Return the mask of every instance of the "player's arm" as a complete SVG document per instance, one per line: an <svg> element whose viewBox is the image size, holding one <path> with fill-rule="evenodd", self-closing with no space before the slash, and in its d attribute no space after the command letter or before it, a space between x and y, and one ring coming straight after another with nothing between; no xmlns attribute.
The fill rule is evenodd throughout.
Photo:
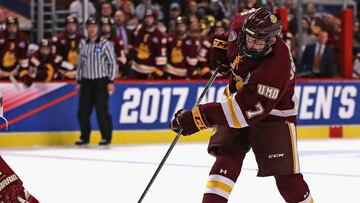
<svg viewBox="0 0 360 203"><path fill-rule="evenodd" d="M183 128L184 135L189 135L203 129L216 126L225 126L233 128L242 128L256 123L262 120L269 115L270 111L273 110L276 105L284 93L290 82L289 78L282 77L278 78L276 73L269 77L268 72L260 72L260 70L267 67L260 67L257 73L253 72L250 79L247 84L246 84L234 94L233 94L223 102L213 102L198 106L191 111L180 111L176 114L174 119L171 124L171 128L176 132Z"/></svg>

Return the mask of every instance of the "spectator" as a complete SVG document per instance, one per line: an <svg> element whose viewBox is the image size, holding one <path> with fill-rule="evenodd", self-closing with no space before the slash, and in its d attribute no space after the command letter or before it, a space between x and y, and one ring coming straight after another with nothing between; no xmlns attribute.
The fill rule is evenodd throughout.
<svg viewBox="0 0 360 203"><path fill-rule="evenodd" d="M189 16L195 15L195 16L199 17L198 12L198 6L196 1L194 0L190 0L192 1L189 1L186 13Z"/></svg>
<svg viewBox="0 0 360 203"><path fill-rule="evenodd" d="M113 19L109 17L102 17L101 20L101 37L107 39L113 45L115 53L117 60L118 72L117 70L118 76L116 77L120 79L124 77L124 70L127 59L125 55L124 48L124 44L123 40L118 37L115 32Z"/></svg>
<svg viewBox="0 0 360 203"><path fill-rule="evenodd" d="M145 14L145 18L143 24L137 28L134 32L135 36L134 41L134 49L132 67L131 65L130 79L138 79L161 78L164 74L163 69L166 64L167 59L166 40L165 36L156 26L156 15L152 9L148 9Z"/></svg>
<svg viewBox="0 0 360 203"><path fill-rule="evenodd" d="M125 15L125 21L127 21L132 18L135 14L135 10L133 2L128 0L129 1L125 1L122 5L122 9Z"/></svg>
<svg viewBox="0 0 360 203"><path fill-rule="evenodd" d="M359 21L357 21L354 23L353 30L353 46L356 47L357 47L357 48L360 52L360 30Z"/></svg>
<svg viewBox="0 0 360 203"><path fill-rule="evenodd" d="M135 9L136 16L141 20L145 19L144 18L145 13L148 9L152 9L156 14L158 19L163 19L163 14L160 8L157 4L153 4L152 1L153 0L142 0L142 4L141 2Z"/></svg>
<svg viewBox="0 0 360 203"><path fill-rule="evenodd" d="M24 85L30 86L32 82L32 81L45 82L49 82L57 79L61 79L62 77L60 72L59 71L59 64L55 62L55 58L56 56L55 54L51 52L51 41L47 39L42 39L40 43L39 44L39 49L29 56L29 72L22 76L23 77L30 77L28 78L29 82Z"/></svg>
<svg viewBox="0 0 360 203"><path fill-rule="evenodd" d="M199 18L200 19L204 18L206 15L210 15L211 14L209 6L210 2L209 0L200 0L199 2L198 0L197 10L197 14Z"/></svg>
<svg viewBox="0 0 360 203"><path fill-rule="evenodd" d="M336 74L334 63L334 58L333 49L327 45L328 37L328 32L324 31L320 31L319 35L315 44L311 44L306 46L301 62L301 67L302 73L298 74L307 77L319 77L321 78L334 77Z"/></svg>
<svg viewBox="0 0 360 203"><path fill-rule="evenodd" d="M88 38L80 42L79 48L80 52L79 59L79 64L77 76L77 81L78 83L77 88L79 91L79 106L77 114L80 125L81 135L79 140L74 144L81 146L89 143L91 128L90 121L90 117L93 107L95 106L99 127L103 139L100 141L99 145L105 146L111 144L112 134L112 122L108 107L109 95L116 91L113 82L116 76L116 57L114 54L114 49L108 40L99 38L99 27L95 18L89 18L86 23L86 29L88 33Z"/></svg>
<svg viewBox="0 0 360 203"><path fill-rule="evenodd" d="M100 10L100 19L104 17L107 18L105 17L110 17L110 19L113 15L113 8L111 3L106 1L105 1L101 3Z"/></svg>
<svg viewBox="0 0 360 203"><path fill-rule="evenodd" d="M261 4L262 3L260 3L256 0L245 0L245 9L248 10L252 9L253 8L259 8Z"/></svg>
<svg viewBox="0 0 360 203"><path fill-rule="evenodd" d="M168 63L165 68L166 75L167 79L185 79L185 78L189 79L194 77L194 71L198 61L197 56L197 50L199 42L194 38L188 35L188 21L186 18L179 16L176 21L176 28L175 33L173 33L169 36L167 41L168 55Z"/></svg>
<svg viewBox="0 0 360 203"><path fill-rule="evenodd" d="M333 49L334 59L333 63L334 62L337 67L340 67L341 49L341 20L333 15L331 14L324 14L323 19L322 29L327 31L328 33L328 38L327 45Z"/></svg>
<svg viewBox="0 0 360 203"><path fill-rule="evenodd" d="M181 14L181 8L179 4L175 2L170 5L170 10L168 23L167 28L168 26L168 32L170 33L174 31L175 29L175 24L176 20Z"/></svg>
<svg viewBox="0 0 360 203"><path fill-rule="evenodd" d="M213 1L212 3L211 1L210 8L211 12L215 18L215 20L220 21L225 17L225 14L223 10L218 1Z"/></svg>
<svg viewBox="0 0 360 203"><path fill-rule="evenodd" d="M69 11L76 16L80 24L81 23L83 22L84 13L83 10L83 0L74 0L70 5ZM94 5L89 0L88 5L88 15L91 16L95 15L96 11Z"/></svg>
<svg viewBox="0 0 360 203"><path fill-rule="evenodd" d="M188 4L188 6L185 14L189 17L192 16L196 16L199 20L203 18L205 15L209 14L209 8L208 4L198 3L194 0L191 0ZM176 17L180 15L182 13L179 13Z"/></svg>
<svg viewBox="0 0 360 203"><path fill-rule="evenodd" d="M276 12L278 8L276 2L276 0L266 0L265 6L266 5L271 11L272 9L272 12L276 13Z"/></svg>
<svg viewBox="0 0 360 203"><path fill-rule="evenodd" d="M115 30L118 37L122 40L124 48L125 54L128 55L129 51L132 47L132 35L131 30L130 30L126 28L125 13L124 14L123 10L117 10L114 15L115 26Z"/></svg>
<svg viewBox="0 0 360 203"><path fill-rule="evenodd" d="M4 10L0 7L0 32L6 30L6 15Z"/></svg>
<svg viewBox="0 0 360 203"><path fill-rule="evenodd" d="M317 9L315 4L313 3L308 3L307 5L306 3L305 13L304 11L304 16L306 16L310 18L311 22L316 18L317 18Z"/></svg>
<svg viewBox="0 0 360 203"><path fill-rule="evenodd" d="M0 32L0 80L7 80L12 79L17 76L20 68L20 75L26 72L26 68L28 67L28 63L27 52L29 41L25 34L19 31L19 23L17 17L7 17L6 22L6 28L5 32Z"/></svg>
<svg viewBox="0 0 360 203"><path fill-rule="evenodd" d="M231 10L232 12L231 6L231 2L230 4L229 0L219 0L218 3L218 4L220 8L224 14L224 17L228 19L231 17Z"/></svg>
<svg viewBox="0 0 360 203"><path fill-rule="evenodd" d="M298 33L296 34L296 38L302 37L303 47L302 45L300 52L304 51L305 47L310 44L312 44L316 42L316 37L312 32L310 23L311 23L309 18L307 17L303 17L302 22L302 33Z"/></svg>
<svg viewBox="0 0 360 203"><path fill-rule="evenodd" d="M132 32L134 32L140 25L140 21L138 17L137 16L133 16L127 21L126 25L127 29L128 29Z"/></svg>
<svg viewBox="0 0 360 203"><path fill-rule="evenodd" d="M189 34L196 38L201 37L199 36L200 34L200 26L198 17L195 15L189 15L188 17L190 25L189 23Z"/></svg>
<svg viewBox="0 0 360 203"><path fill-rule="evenodd" d="M353 72L352 76L355 78L360 78L360 52L356 54L355 57L354 63L353 66Z"/></svg>
<svg viewBox="0 0 360 203"><path fill-rule="evenodd" d="M113 0L112 3L112 4L116 11L117 10L122 9L123 5L125 1L129 1L127 0Z"/></svg>
<svg viewBox="0 0 360 203"><path fill-rule="evenodd" d="M76 71L78 64L78 47L80 42L84 37L84 35L78 32L78 21L76 17L72 15L68 15L65 21L65 32L60 33L52 39L55 49L56 56L55 60L57 64L61 61L60 71L65 78L66 79L75 79L77 71Z"/></svg>

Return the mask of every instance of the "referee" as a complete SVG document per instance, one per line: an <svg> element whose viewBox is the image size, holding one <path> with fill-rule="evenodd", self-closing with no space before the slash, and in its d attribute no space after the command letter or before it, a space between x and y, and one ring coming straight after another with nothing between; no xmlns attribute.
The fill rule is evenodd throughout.
<svg viewBox="0 0 360 203"><path fill-rule="evenodd" d="M77 116L79 121L81 132L80 139L74 144L79 145L85 145L89 143L90 133L91 132L90 117L93 108L95 105L97 119L102 137L102 139L99 144L105 146L111 144L112 132L112 122L108 107L109 95L115 91L115 87L113 81L117 73L116 60L114 49L110 42L105 39L100 38L99 33L99 26L94 18L90 17L86 23L86 29L89 37L80 41L79 48L79 61L77 71L77 88L80 92Z"/></svg>

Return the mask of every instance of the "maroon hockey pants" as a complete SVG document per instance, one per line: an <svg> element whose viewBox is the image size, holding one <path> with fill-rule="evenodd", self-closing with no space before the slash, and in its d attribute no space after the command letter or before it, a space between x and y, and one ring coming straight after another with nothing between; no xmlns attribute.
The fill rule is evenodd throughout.
<svg viewBox="0 0 360 203"><path fill-rule="evenodd" d="M204 194L202 203L227 203L229 196L234 185L240 173L243 161L246 153L239 150L237 151L233 151L220 154L216 157L216 160L209 174L209 181L208 181L205 194ZM292 203L296 203L304 201L309 195L309 189L301 173L296 174L282 175L275 176L276 184L279 191L282 196L286 202Z"/></svg>

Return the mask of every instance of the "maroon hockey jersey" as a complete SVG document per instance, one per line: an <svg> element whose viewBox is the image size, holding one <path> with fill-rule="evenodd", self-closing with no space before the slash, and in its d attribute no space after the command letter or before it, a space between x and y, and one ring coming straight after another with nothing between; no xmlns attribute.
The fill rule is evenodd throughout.
<svg viewBox="0 0 360 203"><path fill-rule="evenodd" d="M78 63L78 47L81 40L82 39L84 39L84 35L77 33L74 38L70 38L65 34L67 33L63 32L54 37L53 38L52 40L55 46L55 52L57 56L56 61L57 63L61 61L63 61L66 63L62 63L61 67L66 70L74 70L76 67Z"/></svg>
<svg viewBox="0 0 360 203"><path fill-rule="evenodd" d="M155 72L157 68L162 70L167 61L166 38L164 34L159 30L156 27L155 30L151 32L147 31L144 27L140 27L135 31L134 54L134 59L132 65L132 69L140 73L147 74Z"/></svg>
<svg viewBox="0 0 360 203"><path fill-rule="evenodd" d="M19 32L18 31L17 35L15 39L8 39L7 34L7 32L0 32L0 78L5 78L9 77L10 73L12 75L17 75L20 66L23 67L27 67L28 65L27 55L28 43L29 43L27 38L23 33Z"/></svg>
<svg viewBox="0 0 360 203"><path fill-rule="evenodd" d="M34 81L47 82L48 82L61 78L61 75L59 71L59 64L55 62L55 54L51 54L46 58L45 59L41 58L39 49L37 51L32 54L29 58L29 67L28 74Z"/></svg>
<svg viewBox="0 0 360 203"><path fill-rule="evenodd" d="M244 56L240 51L237 42L239 35L239 31L242 27L243 21L248 14L243 14L234 18L231 27L228 40L227 53L232 71L232 76L225 92L227 99L220 103L211 103L200 106L200 110L204 113L207 120L210 125L221 125L236 128L240 128L248 126L265 119L280 120L286 120L290 122L295 122L296 114L296 96L294 95L295 79L295 66L291 55L288 48L282 39L278 37L270 52L266 55L260 58L254 59L250 59Z"/></svg>
<svg viewBox="0 0 360 203"><path fill-rule="evenodd" d="M198 62L197 55L197 51L199 43L198 41L188 35L187 34L184 38L180 38L174 34L169 36L167 41L168 57L168 63L165 68L165 70L168 74L180 77L186 77L190 75L194 69Z"/></svg>
<svg viewBox="0 0 360 203"><path fill-rule="evenodd" d="M109 41L113 43L114 48L117 59L117 63L119 67L118 68L120 72L123 72L123 70L127 60L125 54L124 49L124 45L122 40L115 34L111 34L108 38L105 38Z"/></svg>

